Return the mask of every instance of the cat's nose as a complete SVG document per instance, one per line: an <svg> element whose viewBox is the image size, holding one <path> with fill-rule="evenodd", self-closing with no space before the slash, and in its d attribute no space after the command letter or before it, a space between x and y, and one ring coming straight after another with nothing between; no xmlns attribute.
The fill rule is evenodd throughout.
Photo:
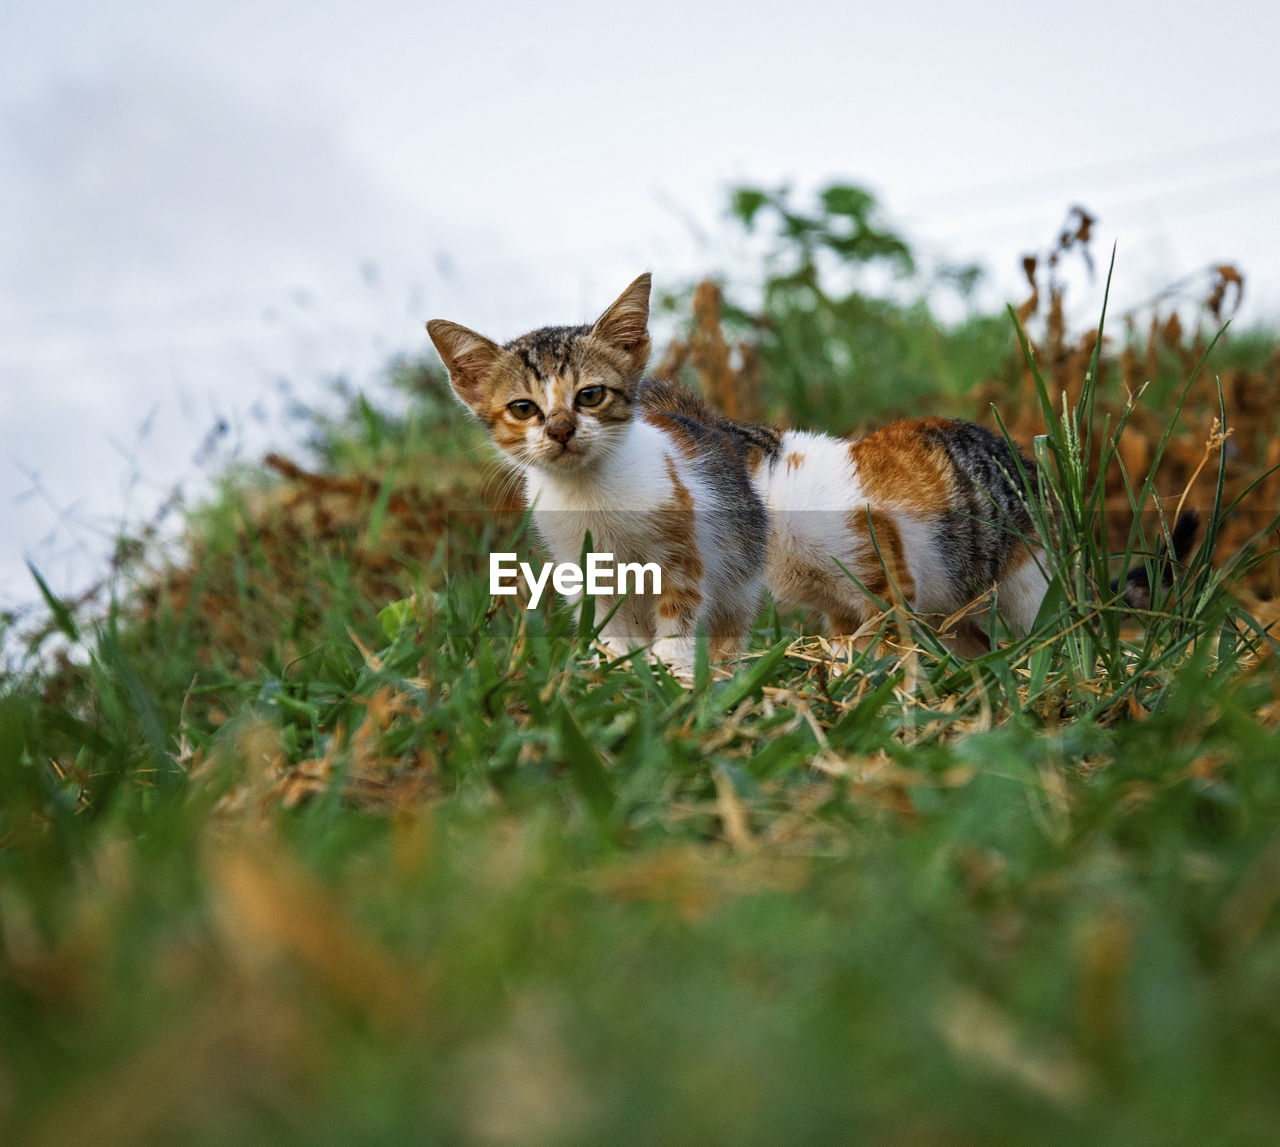
<svg viewBox="0 0 1280 1147"><path fill-rule="evenodd" d="M548 422L546 430L547 435L561 445L566 445L575 433L575 425L570 421L566 419L562 421L556 420Z"/></svg>

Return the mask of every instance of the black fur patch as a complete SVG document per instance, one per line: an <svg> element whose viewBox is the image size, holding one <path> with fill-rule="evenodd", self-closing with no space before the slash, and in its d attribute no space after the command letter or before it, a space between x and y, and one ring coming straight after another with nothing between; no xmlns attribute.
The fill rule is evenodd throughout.
<svg viewBox="0 0 1280 1147"><path fill-rule="evenodd" d="M953 508L945 514L935 533L934 541L952 575L953 584L964 594L976 595L989 589L1001 578L1015 550L1035 538L1035 527L1027 506L1028 491L1021 484L1018 462L1034 486L1036 469L1032 461L1014 452L1002 437L972 422L956 420L945 427L931 426L924 430L926 438L946 451L955 473Z"/></svg>
<svg viewBox="0 0 1280 1147"><path fill-rule="evenodd" d="M563 375L568 371L576 343L590 334L591 326L562 326L541 328L521 336L506 344L504 349L514 353L534 376L541 380Z"/></svg>

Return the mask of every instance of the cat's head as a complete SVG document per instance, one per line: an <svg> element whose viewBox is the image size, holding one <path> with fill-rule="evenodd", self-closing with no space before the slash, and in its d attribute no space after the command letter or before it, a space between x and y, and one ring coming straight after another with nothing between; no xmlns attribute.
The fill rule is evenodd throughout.
<svg viewBox="0 0 1280 1147"><path fill-rule="evenodd" d="M592 326L541 328L501 346L473 331L442 319L427 322L427 330L447 369L454 393L488 428L496 446L516 464L564 472L595 464L621 440L631 419L635 393L649 355L650 343L647 328L651 279L647 272L636 279Z"/></svg>

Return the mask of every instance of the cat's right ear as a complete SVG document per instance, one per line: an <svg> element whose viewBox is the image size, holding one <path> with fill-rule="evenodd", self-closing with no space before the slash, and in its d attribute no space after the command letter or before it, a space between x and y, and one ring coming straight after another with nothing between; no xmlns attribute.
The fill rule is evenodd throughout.
<svg viewBox="0 0 1280 1147"><path fill-rule="evenodd" d="M449 374L452 387L457 395L468 407L476 408L484 397L484 383L491 370L505 352L499 345L471 330L455 323L436 319L426 323L428 333Z"/></svg>
<svg viewBox="0 0 1280 1147"><path fill-rule="evenodd" d="M646 272L633 281L622 294L595 323L591 333L624 355L636 375L642 372L649 358L650 340L647 330L651 284L651 275Z"/></svg>

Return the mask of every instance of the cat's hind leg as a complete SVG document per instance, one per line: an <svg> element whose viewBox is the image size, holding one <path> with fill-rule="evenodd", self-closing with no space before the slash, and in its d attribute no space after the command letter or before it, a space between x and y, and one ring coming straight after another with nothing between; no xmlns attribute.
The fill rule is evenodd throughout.
<svg viewBox="0 0 1280 1147"><path fill-rule="evenodd" d="M885 608L894 627L903 630L898 637L905 641L908 637L901 607L912 608L916 595L916 584L907 562L903 535L893 515L864 504L848 512L846 525L852 541L837 585L843 600L837 607L827 609L831 630L840 640L840 649L846 659L869 649L884 632Z"/></svg>
<svg viewBox="0 0 1280 1147"><path fill-rule="evenodd" d="M1020 547L1011 557L997 585L996 598L998 612L1009 632L1015 639L1025 636L1033 626L1049 584L1043 551Z"/></svg>
<svg viewBox="0 0 1280 1147"><path fill-rule="evenodd" d="M970 603L966 610L952 616L940 635L945 645L961 657L968 659L978 657L991 651L995 640L1010 639L1017 640L1025 636L1033 626L1048 586L1048 579L1043 565L1044 557L1041 552L1020 548L1012 556L995 587L994 595L989 593ZM993 595L998 621L993 625L991 611Z"/></svg>

